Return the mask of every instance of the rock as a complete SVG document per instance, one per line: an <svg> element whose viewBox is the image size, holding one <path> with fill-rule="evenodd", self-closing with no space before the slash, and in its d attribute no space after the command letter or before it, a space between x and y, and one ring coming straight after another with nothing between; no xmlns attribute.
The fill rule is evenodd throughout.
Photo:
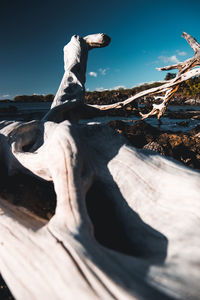
<svg viewBox="0 0 200 300"><path fill-rule="evenodd" d="M200 120L200 115L196 115L191 118L195 119Z"/></svg>
<svg viewBox="0 0 200 300"><path fill-rule="evenodd" d="M108 125L120 133L122 133L129 141L133 146L140 148L142 148L147 144L156 138L159 134L159 130L156 128L150 125L144 121L140 120L135 122L134 125L127 125L125 122L121 121L112 121L108 123Z"/></svg>
<svg viewBox="0 0 200 300"><path fill-rule="evenodd" d="M183 121L181 122L177 122L175 123L179 126L188 127L189 123L189 121Z"/></svg>
<svg viewBox="0 0 200 300"><path fill-rule="evenodd" d="M189 99L185 101L185 104L194 105L196 104L196 100L194 99Z"/></svg>
<svg viewBox="0 0 200 300"><path fill-rule="evenodd" d="M165 131L160 130L148 124L144 121L137 121L132 125L128 125L122 121L112 121L107 124L114 129L119 133L124 135L132 145L138 148L142 148L152 150L164 155L171 157L185 164L186 165L196 169L200 169L200 125L189 131L188 133ZM187 126L187 121L185 125L185 123L181 126Z"/></svg>
<svg viewBox="0 0 200 300"><path fill-rule="evenodd" d="M160 153L161 155L165 155L165 152L162 146L156 142L151 142L147 144L142 148L145 149L146 149Z"/></svg>

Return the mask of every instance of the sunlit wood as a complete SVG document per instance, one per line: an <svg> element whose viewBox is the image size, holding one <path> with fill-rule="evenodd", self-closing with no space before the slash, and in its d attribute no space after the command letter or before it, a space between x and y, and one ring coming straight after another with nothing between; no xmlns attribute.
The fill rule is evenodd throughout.
<svg viewBox="0 0 200 300"><path fill-rule="evenodd" d="M198 300L200 295L200 273L199 269L200 251L199 227L200 223L200 174L181 165L176 162L149 151L136 149L130 146L125 139L110 128L103 125L81 125L77 123L79 110L84 109L84 84L88 50L109 44L110 38L103 34L82 37L74 36L65 48L65 74L52 105L51 109L41 121L23 122L2 122L0 132L0 160L3 176L9 180L14 176L22 176L30 186L29 195L22 193L17 203L12 203L12 196L5 192L4 197L0 197L0 269L3 277L15 298L20 300L29 299L117 299L121 300L138 299L183 299ZM111 216L115 215L120 227L116 231L120 229L128 247L124 249L120 237L112 247L112 235L109 240L110 247L106 247L95 238L95 224L91 222L86 205L86 199L89 195L92 202L106 201L105 212L110 208ZM36 187L33 183L37 182L42 184L47 181L53 182L56 195L56 208L54 214L46 218L29 209ZM168 90L192 75L195 70L191 70L153 91L155 92ZM102 227L104 223L104 212L101 216ZM100 191L95 190L96 185L100 185ZM36 198L35 203L44 201ZM95 194L90 194L93 188Z"/></svg>

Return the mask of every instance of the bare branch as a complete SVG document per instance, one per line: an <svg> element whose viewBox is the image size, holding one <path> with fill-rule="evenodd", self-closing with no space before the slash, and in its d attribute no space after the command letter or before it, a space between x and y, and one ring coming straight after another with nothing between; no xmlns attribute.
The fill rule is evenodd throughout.
<svg viewBox="0 0 200 300"><path fill-rule="evenodd" d="M187 80L195 76L200 75L200 68L199 68L187 72L186 74L182 74L179 76L162 85L161 86L146 90L139 93L123 101L118 102L113 104L107 105L89 105L92 107L102 110L107 110L115 108L120 108L125 106L136 100L141 97L154 94L162 93L166 92L169 88L174 87Z"/></svg>
<svg viewBox="0 0 200 300"><path fill-rule="evenodd" d="M195 54L200 51L200 45L195 38L185 32L183 32L182 34L182 38L183 36L187 41L193 50L194 50Z"/></svg>
<svg viewBox="0 0 200 300"><path fill-rule="evenodd" d="M129 98L124 101L116 103L109 105L101 105L103 106L95 105L92 106L96 108L102 110L106 110L116 108L120 108L136 100L141 97L158 93L165 93L164 100L161 105L154 105L152 111L145 115L141 114L142 118L147 118L153 115L157 115L158 119L161 117L166 109L167 104L178 88L180 83L185 81L195 76L200 75L200 69L189 71L200 64L200 46L198 42L191 36L183 31L183 36L188 42L195 52L195 56L192 58L190 58L183 62L169 66L161 67L156 69L160 71L164 71L174 69L178 69L179 71L176 77L168 82L159 87L146 90L139 93Z"/></svg>
<svg viewBox="0 0 200 300"><path fill-rule="evenodd" d="M159 68L155 68L159 71L163 71L175 69L180 69L181 65L181 63L178 63L178 64L167 66L166 66Z"/></svg>

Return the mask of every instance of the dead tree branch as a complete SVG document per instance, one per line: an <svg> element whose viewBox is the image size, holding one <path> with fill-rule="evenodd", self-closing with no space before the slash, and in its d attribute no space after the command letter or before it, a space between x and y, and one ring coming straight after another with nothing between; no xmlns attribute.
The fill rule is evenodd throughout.
<svg viewBox="0 0 200 300"><path fill-rule="evenodd" d="M163 102L159 105L154 104L152 111L147 114L141 114L143 120L144 119L157 114L158 120L161 117L166 109L168 103L178 89L180 83L185 81L195 76L200 75L200 68L192 70L195 67L200 65L200 46L198 42L191 36L187 33L183 32L182 36L186 39L194 51L195 53L194 57L186 60L186 61L173 65L160 68L156 68L160 71L164 71L174 69L178 69L179 71L176 77L161 86L143 91L123 101L119 102L109 105L92 105L97 109L103 110L107 110L116 108L120 108L127 105L141 97L149 95L164 94L164 98Z"/></svg>

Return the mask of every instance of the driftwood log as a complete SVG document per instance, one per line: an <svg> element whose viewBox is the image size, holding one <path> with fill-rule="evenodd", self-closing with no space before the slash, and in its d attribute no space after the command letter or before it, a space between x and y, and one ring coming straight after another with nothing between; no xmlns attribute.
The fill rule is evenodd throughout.
<svg viewBox="0 0 200 300"><path fill-rule="evenodd" d="M16 299L147 299L200 299L200 250L199 228L200 222L200 174L158 154L147 150L139 150L131 147L125 139L110 128L102 125L82 125L77 122L81 115L96 108L84 105L84 92L85 74L88 51L96 47L102 47L109 44L110 38L102 33L85 37L74 36L64 49L65 73L50 110L41 121L24 122L6 121L0 122L0 151L1 179L7 184L0 196L0 271L9 288ZM22 187L17 199L12 189L16 181L19 183L16 188ZM163 89L175 86L176 82L166 84ZM44 206L52 202L53 209ZM41 190L37 197L36 191L39 187ZM184 75L180 75L179 81L183 80Z"/></svg>

